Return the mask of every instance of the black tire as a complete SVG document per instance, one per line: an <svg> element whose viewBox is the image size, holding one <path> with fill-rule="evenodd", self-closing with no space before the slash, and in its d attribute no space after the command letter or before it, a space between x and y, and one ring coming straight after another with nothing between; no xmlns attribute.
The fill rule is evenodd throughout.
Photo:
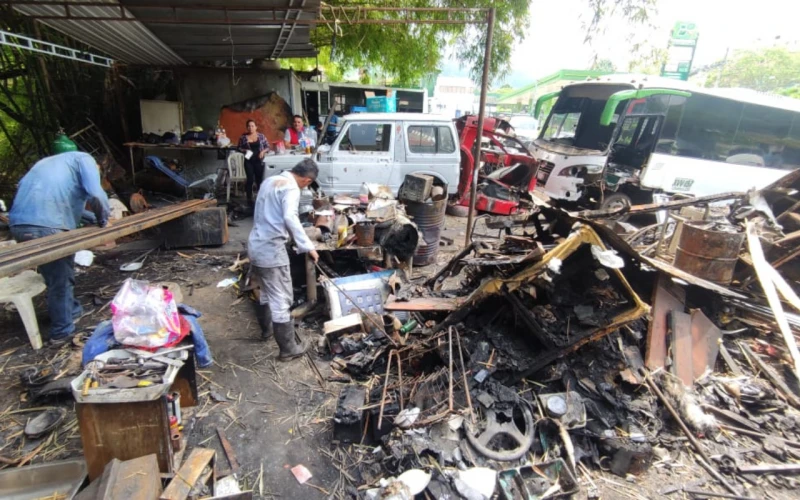
<svg viewBox="0 0 800 500"><path fill-rule="evenodd" d="M599 208L602 209L610 209L624 206L630 208L632 205L632 200L628 195L621 193L616 193L605 197ZM616 219L624 223L630 217L629 213Z"/></svg>
<svg viewBox="0 0 800 500"><path fill-rule="evenodd" d="M446 214L452 216L457 217L464 218L468 217L469 213L469 207L461 205L448 204L446 208Z"/></svg>

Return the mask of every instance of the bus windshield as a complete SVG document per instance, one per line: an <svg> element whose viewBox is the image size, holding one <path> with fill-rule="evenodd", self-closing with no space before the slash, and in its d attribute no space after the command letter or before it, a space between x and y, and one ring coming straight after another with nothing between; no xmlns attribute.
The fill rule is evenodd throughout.
<svg viewBox="0 0 800 500"><path fill-rule="evenodd" d="M599 126L600 116L609 97L615 92L626 88L614 85L577 85L565 89L559 97L554 106L542 131L540 139L546 143L561 145L590 150L603 151L607 149L616 126L617 119L623 108L621 102L616 116L609 126Z"/></svg>

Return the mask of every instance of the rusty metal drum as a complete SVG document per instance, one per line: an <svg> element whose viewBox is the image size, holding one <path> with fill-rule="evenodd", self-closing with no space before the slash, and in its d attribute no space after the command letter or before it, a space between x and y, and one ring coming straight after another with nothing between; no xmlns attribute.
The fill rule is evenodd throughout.
<svg viewBox="0 0 800 500"><path fill-rule="evenodd" d="M402 200L406 207L406 213L413 221L422 235L426 245L418 248L413 258L413 265L418 266L425 266L436 262L441 234L444 224L447 201L445 196L442 200L422 203L406 200Z"/></svg>
<svg viewBox="0 0 800 500"><path fill-rule="evenodd" d="M674 266L697 277L722 285L729 285L733 277L734 269L745 237L745 233L737 232L733 227L725 228L705 222L685 223L681 231L675 255Z"/></svg>

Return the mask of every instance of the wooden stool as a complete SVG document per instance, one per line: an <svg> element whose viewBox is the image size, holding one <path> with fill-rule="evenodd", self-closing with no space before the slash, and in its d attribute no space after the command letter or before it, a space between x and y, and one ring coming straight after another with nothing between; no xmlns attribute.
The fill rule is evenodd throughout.
<svg viewBox="0 0 800 500"><path fill-rule="evenodd" d="M34 271L26 270L16 276L0 278L0 303L13 303L22 319L32 347L37 350L42 348L42 341L32 300L33 297L43 292L46 288L43 277Z"/></svg>

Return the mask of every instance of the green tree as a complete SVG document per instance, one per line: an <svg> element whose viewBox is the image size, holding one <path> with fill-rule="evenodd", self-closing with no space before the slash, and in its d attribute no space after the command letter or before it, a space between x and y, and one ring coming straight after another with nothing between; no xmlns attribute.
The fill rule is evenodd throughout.
<svg viewBox="0 0 800 500"><path fill-rule="evenodd" d="M590 69L597 71L605 71L609 73L613 73L616 72L616 68L612 61L608 59L598 59L596 58L593 63Z"/></svg>
<svg viewBox="0 0 800 500"><path fill-rule="evenodd" d="M705 86L715 86L719 77L719 87L741 87L768 92L775 92L795 86L800 84L800 52L795 52L779 47L774 47L758 50L736 51L723 65L721 71L712 71L709 75Z"/></svg>
<svg viewBox="0 0 800 500"><path fill-rule="evenodd" d="M500 79L510 72L510 60L514 45L523 40L529 28L529 10L532 0L373 0L367 3L362 0L329 0L320 11L327 23L320 23L312 31L311 40L331 62L337 64L340 75L354 69L368 69L371 74L389 78L397 85L418 85L425 75L436 74L447 46L452 51L476 82L480 80L483 65L486 30L485 23L461 24L416 24L412 22L388 25L374 24L347 24L347 18L356 15L353 11L336 10L343 6L362 6L466 8L496 8L490 75L491 79ZM613 15L633 24L645 24L653 13L656 0L586 0L592 11L592 19L587 25L587 40L604 19ZM410 13L398 11L366 14L372 19L477 20L483 14L447 11Z"/></svg>
<svg viewBox="0 0 800 500"><path fill-rule="evenodd" d="M797 99L800 99L800 86L795 86L790 88L779 90L778 93L785 96L790 97Z"/></svg>

